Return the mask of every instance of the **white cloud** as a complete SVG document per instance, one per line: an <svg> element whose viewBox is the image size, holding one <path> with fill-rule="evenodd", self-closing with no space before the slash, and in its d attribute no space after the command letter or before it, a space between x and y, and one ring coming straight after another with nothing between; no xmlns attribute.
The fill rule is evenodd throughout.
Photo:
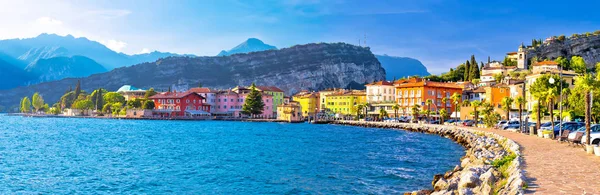
<svg viewBox="0 0 600 195"><path fill-rule="evenodd" d="M152 52L149 50L151 49L146 48L144 48L139 52L135 54L144 54Z"/></svg>
<svg viewBox="0 0 600 195"><path fill-rule="evenodd" d="M121 41L115 40L109 40L107 41L103 40L98 42L104 45L108 48L112 50L117 52L121 52L127 45L127 43Z"/></svg>
<svg viewBox="0 0 600 195"><path fill-rule="evenodd" d="M36 20L37 25L38 24L45 25L61 25L64 23L61 21L53 18L47 17L41 17Z"/></svg>

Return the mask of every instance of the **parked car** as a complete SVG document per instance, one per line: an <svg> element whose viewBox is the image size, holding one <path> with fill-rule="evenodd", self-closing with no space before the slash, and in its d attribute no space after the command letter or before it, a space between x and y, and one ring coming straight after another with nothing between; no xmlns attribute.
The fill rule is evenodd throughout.
<svg viewBox="0 0 600 195"><path fill-rule="evenodd" d="M494 128L498 129L499 128L508 122L506 120L502 120L498 122L494 127Z"/></svg>
<svg viewBox="0 0 600 195"><path fill-rule="evenodd" d="M579 122L564 122L561 124L556 124L554 127L553 131L555 136L559 135L559 132L561 128L561 126L562 124L562 129L563 131L566 130L575 131L579 129L580 128L585 126L585 123Z"/></svg>
<svg viewBox="0 0 600 195"><path fill-rule="evenodd" d="M546 122L544 123L543 123L540 125L540 129L543 130L549 130L553 129L552 127L552 123L550 122ZM555 125L560 123L560 121L555 121L554 123Z"/></svg>
<svg viewBox="0 0 600 195"><path fill-rule="evenodd" d="M464 120L463 122L462 120L462 125L465 126L472 126L476 123L475 122L474 120Z"/></svg>
<svg viewBox="0 0 600 195"><path fill-rule="evenodd" d="M502 126L502 129L505 130L512 129L514 130L519 129L520 125L519 121L509 121L508 123Z"/></svg>
<svg viewBox="0 0 600 195"><path fill-rule="evenodd" d="M590 129L591 132L590 137L591 135L591 143L594 145L600 144L600 125L598 124L593 124ZM577 132L582 132L584 133L584 137L582 139L582 143L584 143L586 142L585 133L586 129L584 125L583 127L581 127L575 131L570 132L568 136L568 139L574 139Z"/></svg>

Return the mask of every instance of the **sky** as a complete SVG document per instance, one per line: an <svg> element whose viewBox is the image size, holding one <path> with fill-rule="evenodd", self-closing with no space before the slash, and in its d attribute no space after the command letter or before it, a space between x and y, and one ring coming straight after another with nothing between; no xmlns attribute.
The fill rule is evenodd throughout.
<svg viewBox="0 0 600 195"><path fill-rule="evenodd" d="M258 38L268 44L281 48L316 42L343 42L354 44L365 41L373 53L415 58L421 61L431 73L439 74L467 60L473 53L479 61L487 61L488 55L494 60L502 60L506 52L515 51L521 42L530 43L532 38L543 39L555 35L600 31L600 16L597 12L600 1L579 2L561 1L505 1L411 0L407 1L395 0L357 1L347 0L281 0L277 1L231 0L185 0L163 1L156 0L100 1L28 1L0 0L0 39L35 37L41 33L70 34L76 37L83 37L100 42L115 51L130 54L146 53L154 50L204 56L212 56L229 49L251 37Z"/></svg>

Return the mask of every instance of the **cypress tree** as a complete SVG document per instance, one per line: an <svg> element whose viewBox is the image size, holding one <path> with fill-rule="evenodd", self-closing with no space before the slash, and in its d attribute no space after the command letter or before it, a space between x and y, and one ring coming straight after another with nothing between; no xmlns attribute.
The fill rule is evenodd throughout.
<svg viewBox="0 0 600 195"><path fill-rule="evenodd" d="M472 81L474 79L478 79L480 76L479 71L479 67L477 63L476 62L471 64L473 66L469 69L470 71L469 77Z"/></svg>
<svg viewBox="0 0 600 195"><path fill-rule="evenodd" d="M464 81L470 81L470 70L471 66L469 61L466 61L465 66L464 77Z"/></svg>
<svg viewBox="0 0 600 195"><path fill-rule="evenodd" d="M488 63L491 63L491 60L489 55L488 58Z"/></svg>
<svg viewBox="0 0 600 195"><path fill-rule="evenodd" d="M81 92L80 80L78 80L76 85L75 92L75 98L76 100L79 96L79 95Z"/></svg>

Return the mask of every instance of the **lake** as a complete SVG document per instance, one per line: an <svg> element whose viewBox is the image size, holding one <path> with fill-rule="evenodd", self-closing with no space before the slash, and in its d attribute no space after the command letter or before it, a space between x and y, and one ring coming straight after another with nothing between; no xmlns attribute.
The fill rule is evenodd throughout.
<svg viewBox="0 0 600 195"><path fill-rule="evenodd" d="M464 154L464 148L450 140L439 136L404 131L331 125L214 121L162 121L58 118L28 118L0 115L0 194L27 193L69 194L73 193L126 194L395 194L431 187L432 175L446 172L453 168Z"/></svg>

